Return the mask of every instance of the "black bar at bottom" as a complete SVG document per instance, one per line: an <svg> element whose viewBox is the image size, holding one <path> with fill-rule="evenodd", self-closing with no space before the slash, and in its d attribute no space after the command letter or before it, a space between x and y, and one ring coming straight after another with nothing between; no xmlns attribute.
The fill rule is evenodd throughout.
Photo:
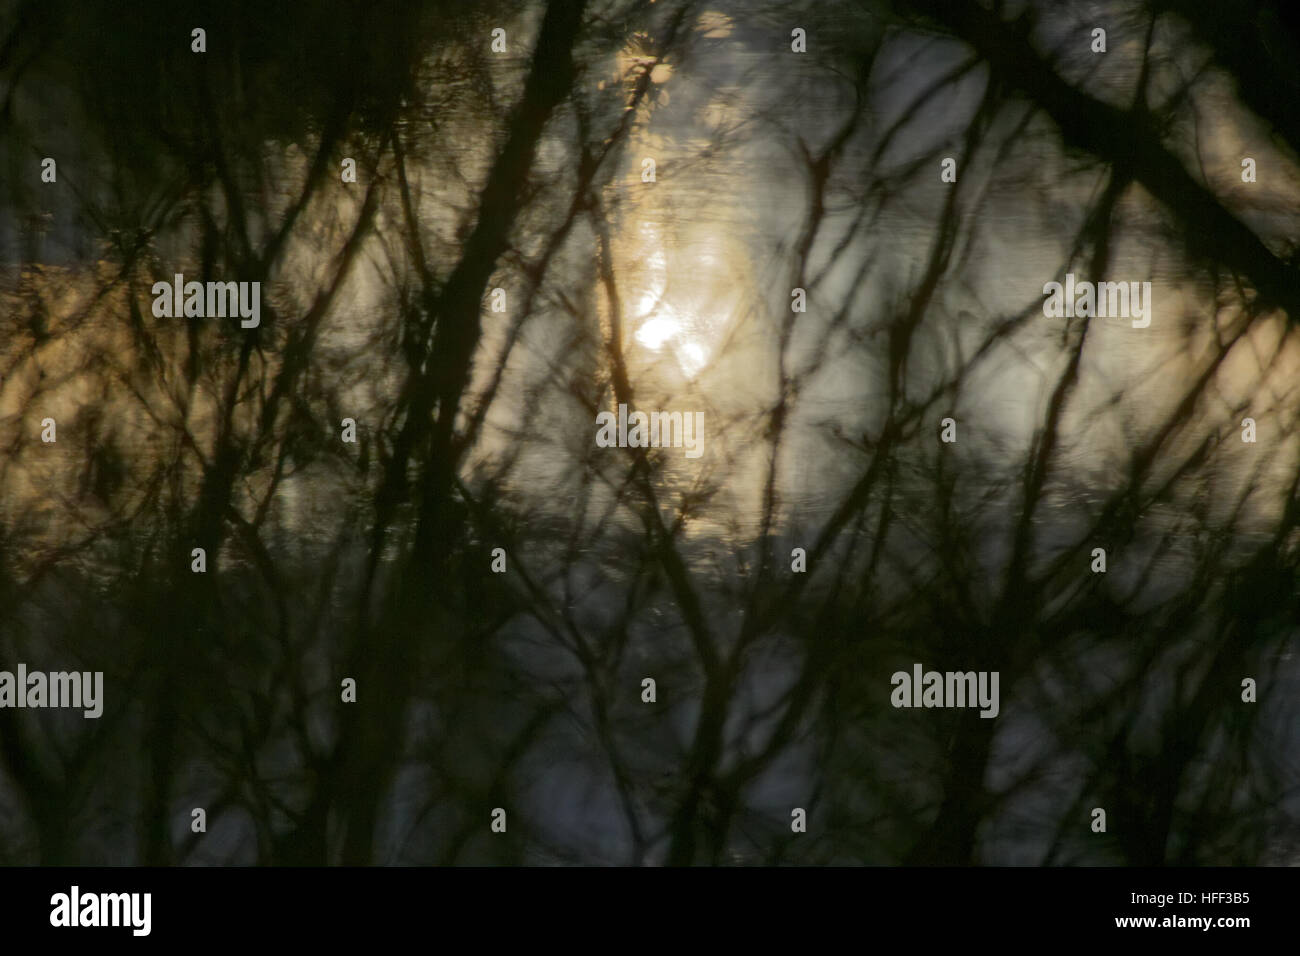
<svg viewBox="0 0 1300 956"><path fill-rule="evenodd" d="M510 937L562 944L566 933L586 948L599 930L610 942L644 936L648 941L720 936L731 942L750 935L772 945L780 935L810 943L836 930L862 941L901 935L930 943L941 940L1050 942L1081 937L1183 940L1194 934L1229 945L1260 933L1267 939L1296 928L1300 870L1293 868L1223 869L956 869L818 868L691 870L548 868L491 869L357 868L316 869L188 868L0 868L0 925L6 939L75 937L82 943L119 938L130 945L147 939L205 944L275 940L335 945L350 939L374 941L421 934L431 943L461 947L477 938L495 945Z"/></svg>

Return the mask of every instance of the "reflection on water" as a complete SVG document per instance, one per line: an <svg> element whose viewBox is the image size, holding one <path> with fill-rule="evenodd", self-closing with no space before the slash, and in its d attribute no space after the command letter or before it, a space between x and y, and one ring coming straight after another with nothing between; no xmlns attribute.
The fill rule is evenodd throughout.
<svg viewBox="0 0 1300 956"><path fill-rule="evenodd" d="M64 133L93 175L65 161L57 189L35 189L27 160L54 97L23 80L0 152L6 174L0 297L0 661L103 668L110 700L101 730L0 710L3 860L56 862L685 862L1294 863L1298 586L1296 389L1300 356L1291 321L1192 256L1140 185L1108 192L1112 166L1064 147L1055 122L965 64L969 48L906 22L886 33L880 11L798 10L816 54L790 53L786 9L681 8L663 1L582 25L574 55L585 68L553 103L530 67L536 31L555 31L539 57L560 56L573 39L535 3L506 29L518 45L498 61L419 5L340 47L410 35L391 67L354 79L305 76L300 94L241 100L216 71L191 86L72 85L73 36L33 67L78 122ZM174 273L263 283L260 329L221 319L154 320L149 286ZM912 667L1001 672L1001 716L891 708L890 674ZM1042 286L1067 274L1153 284L1153 323L1045 318ZM595 414L618 406L704 413L704 454L596 446ZM1253 120L1216 73L1167 108L1213 107L1214 122L1185 135L1170 121L1170 151L1233 166ZM1217 174L1204 177L1267 244L1295 235L1296 170L1269 148L1271 211ZM1060 72L1111 103L1141 77L1143 48L1117 45L1095 78ZM230 53L244 71L276 70L251 23L233 32ZM1165 43L1150 82L1169 89L1195 55ZM109 116L181 116L160 127L132 122L122 155ZM494 806L510 807L510 840L494 840L485 822ZM214 823L204 837L188 831L188 809L204 802ZM791 807L808 809L809 833L791 840ZM1112 832L1089 830L1092 807L1108 807ZM939 178L945 156L962 158L956 184ZM341 703L342 678L358 679L358 704ZM356 158L357 183L336 176L342 156ZM318 55L299 37L287 60Z"/></svg>

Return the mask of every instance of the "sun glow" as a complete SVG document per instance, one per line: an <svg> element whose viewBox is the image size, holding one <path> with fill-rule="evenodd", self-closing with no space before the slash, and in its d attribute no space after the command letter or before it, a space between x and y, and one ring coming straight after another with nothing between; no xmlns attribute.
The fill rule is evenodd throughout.
<svg viewBox="0 0 1300 956"><path fill-rule="evenodd" d="M649 352L673 359L685 378L693 378L706 368L720 344L721 335L735 308L727 276L727 258L723 253L722 243L711 235L698 236L675 250L665 242L658 224L644 223L640 226L638 247L630 258L641 265L634 272L637 289L629 318L635 342Z"/></svg>

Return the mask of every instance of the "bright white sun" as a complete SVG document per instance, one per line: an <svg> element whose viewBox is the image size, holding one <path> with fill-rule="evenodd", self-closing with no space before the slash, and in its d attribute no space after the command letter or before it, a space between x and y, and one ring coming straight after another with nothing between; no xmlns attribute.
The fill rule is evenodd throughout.
<svg viewBox="0 0 1300 956"><path fill-rule="evenodd" d="M657 351L661 350L665 344L680 334L681 330L680 323L668 316L659 315L650 318L643 322L636 334L637 341L648 348Z"/></svg>
<svg viewBox="0 0 1300 956"><path fill-rule="evenodd" d="M707 317L711 312L701 298L718 266L716 253L710 249L695 249L673 256L680 268L675 280L670 281L669 257L657 226L644 222L641 227L642 251L638 281L641 290L635 298L630 322L636 342L647 350L671 357L686 377L692 378L705 368L711 357L719 331Z"/></svg>

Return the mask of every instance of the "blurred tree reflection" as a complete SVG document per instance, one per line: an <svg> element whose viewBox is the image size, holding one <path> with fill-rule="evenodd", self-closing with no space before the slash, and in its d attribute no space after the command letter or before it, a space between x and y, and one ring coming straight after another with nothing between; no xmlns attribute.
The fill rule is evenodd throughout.
<svg viewBox="0 0 1300 956"><path fill-rule="evenodd" d="M131 3L107 9L11 0L0 23L0 668L104 670L104 717L0 708L0 859L7 863L1294 863L1297 859L1297 637L1300 632L1296 132L1284 92L1299 84L1288 7L1257 1L1228 15L1211 3L1020 6L933 2L709 4L646 0L455 4ZM1001 714L891 707L891 673L925 669L1000 672ZM187 280L261 282L261 323L154 317L151 287L181 272ZM1042 284L1065 277L1153 283L1152 322L1044 316ZM704 453L596 446L595 415L619 408L704 413ZM1096 25L1109 31L1104 58L1088 46ZM1259 182L1241 180L1243 155L1259 161ZM40 182L44 156L58 159L57 183ZM39 440L44 417L58 420L58 443ZM207 833L190 831L193 807L207 809Z"/></svg>

